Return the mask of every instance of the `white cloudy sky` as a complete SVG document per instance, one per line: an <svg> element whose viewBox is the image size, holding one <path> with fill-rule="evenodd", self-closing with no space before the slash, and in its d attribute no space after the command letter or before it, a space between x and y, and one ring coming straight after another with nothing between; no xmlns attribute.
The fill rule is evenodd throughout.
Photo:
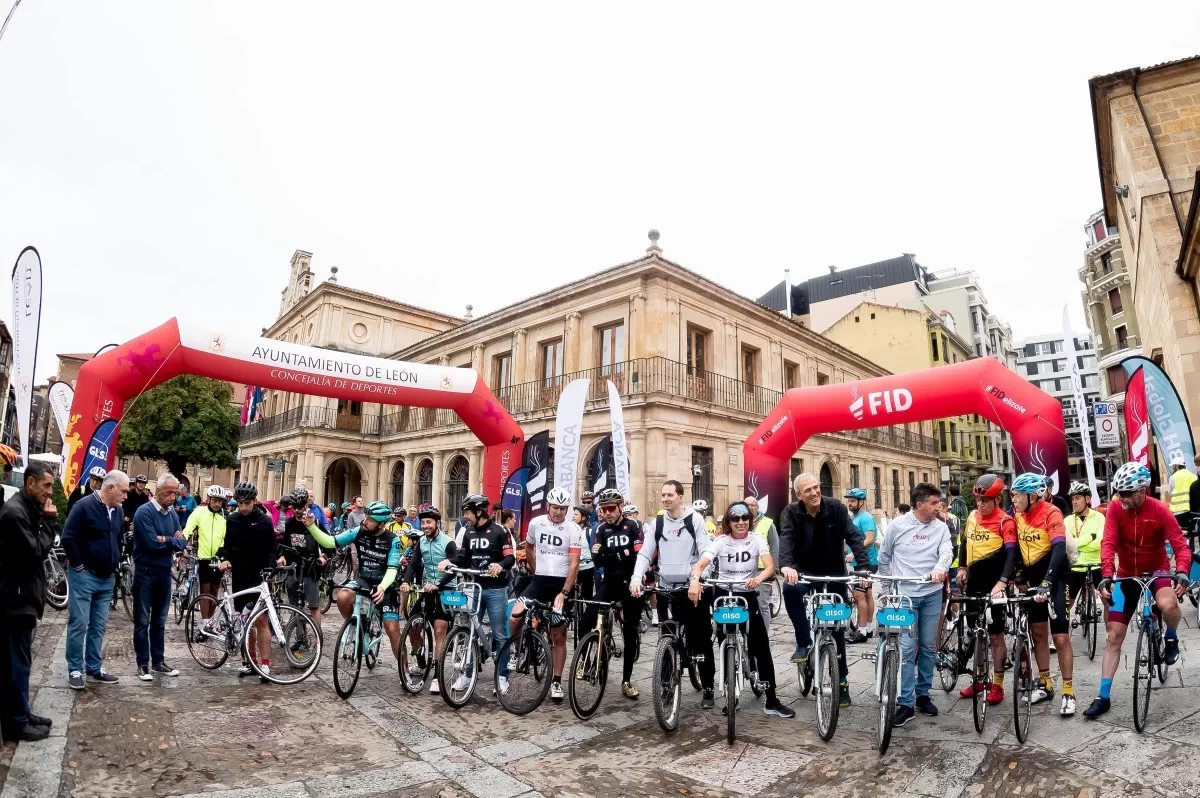
<svg viewBox="0 0 1200 798"><path fill-rule="evenodd" d="M34 243L43 255L47 278L38 379L54 371L53 354L124 340L180 312L200 313L252 333L273 321L293 250L310 250L320 279L336 264L344 283L459 315L470 302L480 313L643 253L647 228L658 227L666 256L748 295L758 296L790 266L797 278L911 252L929 268L966 267L981 272L992 309L1009 319L1017 336L1052 330L1065 298L1082 326L1076 271L1081 261L1084 219L1101 205L1087 83L1090 76L1200 53L1200 2L1129 4L998 3L992 13L964 9L986 4L879 3L789 4L621 3L391 3L24 0L0 46L0 260Z"/></svg>

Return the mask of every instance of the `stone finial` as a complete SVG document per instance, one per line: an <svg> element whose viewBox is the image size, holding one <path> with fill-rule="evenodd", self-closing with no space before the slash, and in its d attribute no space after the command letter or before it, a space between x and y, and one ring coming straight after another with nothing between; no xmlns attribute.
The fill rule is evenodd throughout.
<svg viewBox="0 0 1200 798"><path fill-rule="evenodd" d="M648 237L651 245L647 248L647 253L652 254L663 252L662 251L658 244L660 234L657 229L650 229L648 232Z"/></svg>
<svg viewBox="0 0 1200 798"><path fill-rule="evenodd" d="M336 283L338 280L337 275L339 270L337 266L330 266L330 276L329 281Z"/></svg>
<svg viewBox="0 0 1200 798"><path fill-rule="evenodd" d="M469 321L473 319L473 305L469 304L466 307L466 312L464 318L465 320Z"/></svg>

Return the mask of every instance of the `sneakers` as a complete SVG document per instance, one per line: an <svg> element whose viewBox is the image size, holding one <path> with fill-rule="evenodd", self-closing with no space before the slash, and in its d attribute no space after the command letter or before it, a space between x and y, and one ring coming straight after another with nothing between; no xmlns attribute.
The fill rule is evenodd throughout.
<svg viewBox="0 0 1200 798"><path fill-rule="evenodd" d="M903 726L916 716L914 708L906 705L899 705L896 710L893 721L893 726L898 728Z"/></svg>
<svg viewBox="0 0 1200 798"><path fill-rule="evenodd" d="M119 678L110 674L102 668L98 673L87 673L86 676L87 681L100 683L115 684L120 682Z"/></svg>
<svg viewBox="0 0 1200 798"><path fill-rule="evenodd" d="M623 694L626 698L633 699L637 699L639 695L639 691L630 682L623 682L621 689Z"/></svg>
<svg viewBox="0 0 1200 798"><path fill-rule="evenodd" d="M998 705L1003 701L1005 696L1004 689L995 683L989 685L986 701L988 705Z"/></svg>
<svg viewBox="0 0 1200 798"><path fill-rule="evenodd" d="M247 664L242 664L239 668L237 672L237 677L242 678L253 675L254 671L251 665Z"/></svg>
<svg viewBox="0 0 1200 798"><path fill-rule="evenodd" d="M429 692L432 694L440 694L440 686L439 681L435 676L430 682ZM553 686L552 689L553 692Z"/></svg>
<svg viewBox="0 0 1200 798"><path fill-rule="evenodd" d="M797 646L792 657L792 663L801 664L807 661L809 654L809 646Z"/></svg>
<svg viewBox="0 0 1200 798"><path fill-rule="evenodd" d="M1039 684L1032 690L1031 695L1030 704L1035 705L1050 700L1054 694L1053 688L1047 688Z"/></svg>
<svg viewBox="0 0 1200 798"><path fill-rule="evenodd" d="M1164 643L1164 660L1167 665L1173 665L1179 660L1179 644L1177 636L1170 638L1165 638Z"/></svg>
<svg viewBox="0 0 1200 798"><path fill-rule="evenodd" d="M1074 715L1076 711L1076 698L1072 695L1063 694L1060 706L1060 715L1065 717Z"/></svg>
<svg viewBox="0 0 1200 798"><path fill-rule="evenodd" d="M137 670L137 677L140 681L147 682L153 682L153 677L150 672L149 668L140 665Z"/></svg>
<svg viewBox="0 0 1200 798"><path fill-rule="evenodd" d="M454 693L461 693L470 687L471 681L470 677L466 674L462 672L455 680L451 688Z"/></svg>
<svg viewBox="0 0 1200 798"><path fill-rule="evenodd" d="M78 691L83 691L85 687L84 677L81 671L72 671L69 676L68 684L71 689Z"/></svg>
<svg viewBox="0 0 1200 798"><path fill-rule="evenodd" d="M849 690L848 682L842 681L839 686L839 705L842 709L851 706L852 702Z"/></svg>
<svg viewBox="0 0 1200 798"><path fill-rule="evenodd" d="M163 662L153 666L151 670L155 673L169 677L176 677L179 675L179 671Z"/></svg>
<svg viewBox="0 0 1200 798"><path fill-rule="evenodd" d="M701 703L701 709L710 709L715 707L714 693L712 689L707 689L703 691Z"/></svg>
<svg viewBox="0 0 1200 798"><path fill-rule="evenodd" d="M270 667L266 664L260 664L260 682L265 683L269 683L268 677L270 673Z"/></svg>
<svg viewBox="0 0 1200 798"><path fill-rule="evenodd" d="M508 677L502 676L498 678L499 693L503 695L507 694L509 690L509 682Z"/></svg>
<svg viewBox="0 0 1200 798"><path fill-rule="evenodd" d="M1108 698L1103 698L1097 697L1084 713L1085 719L1094 720L1108 712L1111 707L1111 700Z"/></svg>
<svg viewBox="0 0 1200 798"><path fill-rule="evenodd" d="M960 697L968 699L973 698L975 694L975 685L973 681L971 684L959 691Z"/></svg>
<svg viewBox="0 0 1200 798"><path fill-rule="evenodd" d="M6 742L13 741L30 742L44 740L50 735L50 729L48 726L36 725L31 722L27 722L24 727L18 730L13 734L6 732L4 735Z"/></svg>
<svg viewBox="0 0 1200 798"><path fill-rule="evenodd" d="M556 701L564 700L565 694L560 681L554 681L551 685L549 694L550 698Z"/></svg>
<svg viewBox="0 0 1200 798"><path fill-rule="evenodd" d="M938 715L938 709L929 696L918 696L915 701L916 709L926 716L935 717Z"/></svg>
<svg viewBox="0 0 1200 798"><path fill-rule="evenodd" d="M408 670L409 675L413 677L423 677L425 672L422 666L414 663L409 665Z"/></svg>
<svg viewBox="0 0 1200 798"><path fill-rule="evenodd" d="M775 698L767 701L764 706L764 715L779 717L785 719L791 719L795 717L795 712Z"/></svg>

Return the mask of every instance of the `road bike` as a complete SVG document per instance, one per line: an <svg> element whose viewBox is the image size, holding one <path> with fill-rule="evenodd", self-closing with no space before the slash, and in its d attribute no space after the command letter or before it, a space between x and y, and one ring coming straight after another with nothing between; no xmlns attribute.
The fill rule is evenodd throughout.
<svg viewBox="0 0 1200 798"><path fill-rule="evenodd" d="M899 642L902 634L912 635L917 618L910 598L896 592L900 583L916 584L929 583L929 577L902 577L872 576L871 581L880 583L883 590L877 600L876 620L879 632L879 637L874 652L866 652L862 657L875 663L875 692L878 702L877 735L876 745L881 755L886 752L890 744L900 683L902 656Z"/></svg>
<svg viewBox="0 0 1200 798"><path fill-rule="evenodd" d="M110 607L114 611L119 604L123 607L128 618L133 622L133 599L135 568L132 553L132 536L127 534L126 539L122 546L122 553L117 571L115 575L113 591Z"/></svg>
<svg viewBox="0 0 1200 798"><path fill-rule="evenodd" d="M797 666L799 687L802 695L807 696L810 691L815 691L818 733L824 741L829 741L835 733L840 707L840 683L836 643L833 632L846 629L854 610L854 603L848 603L839 593L815 592L805 595L806 610L813 633L813 646L809 657ZM822 590L828 590L828 585L835 583L849 584L859 582L860 576L820 577L804 575L798 583L822 586Z"/></svg>
<svg viewBox="0 0 1200 798"><path fill-rule="evenodd" d="M373 670L378 661L380 648L384 637L381 614L372 597L375 587L363 584L344 585L342 589L353 590L355 594L353 612L344 622L338 635L333 662L333 679L335 690L341 698L348 699L354 690L360 675L362 665L365 659L369 671Z"/></svg>
<svg viewBox="0 0 1200 798"><path fill-rule="evenodd" d="M243 660L263 679L281 685L296 684L305 680L314 672L320 660L322 648L321 633L308 613L287 604L276 604L271 593L271 578L278 569L265 569L261 572L262 580L258 586L226 594L219 599L211 594L200 594L188 609L184 625L189 651L195 661L205 669L214 670L222 666L231 653L240 652ZM250 632L265 615L267 622L270 666L261 662L250 650ZM254 604L241 613L234 610L234 599L242 596L255 596Z"/></svg>
<svg viewBox="0 0 1200 798"><path fill-rule="evenodd" d="M686 625L675 619L669 618L660 623L659 638L656 648L652 673L651 701L656 718L663 731L670 734L678 727L681 698L682 671L686 668L693 688L698 691L702 689L699 674L701 657L690 652L686 637ZM644 590L657 595L657 601L670 601L672 593L686 586L667 587L656 586Z"/></svg>
<svg viewBox="0 0 1200 798"><path fill-rule="evenodd" d="M405 622L401 625L399 653L397 666L402 688L410 694L420 694L437 663L434 634L435 608L434 602L438 600L438 591L423 591L414 589L401 592L401 603L408 606ZM415 594L417 598L410 601L409 597Z"/></svg>
<svg viewBox="0 0 1200 798"><path fill-rule="evenodd" d="M323 614L329 611L336 591L349 583L351 571L352 562L348 547L342 547L328 558L318 580L318 607Z"/></svg>
<svg viewBox="0 0 1200 798"><path fill-rule="evenodd" d="M971 664L969 675L971 679L973 720L976 731L981 734L984 728L987 704L987 695L990 684L993 667L989 634L987 628L991 621L991 608L993 604L1007 604L1007 599L1002 598L994 600L987 596L959 596L948 599L949 606L958 605L962 608L956 622L958 639L963 642L962 651Z"/></svg>
<svg viewBox="0 0 1200 798"><path fill-rule="evenodd" d="M181 554L176 558L171 596L172 611L175 624L181 624L185 617L187 609L199 594L199 560L196 556L188 554Z"/></svg>
<svg viewBox="0 0 1200 798"><path fill-rule="evenodd" d="M1152 585L1156 579L1163 578L1164 574L1117 578L1113 584L1125 581L1136 583L1141 590L1137 608L1133 616L1137 618L1138 631L1134 661L1133 708L1135 729L1140 733L1145 730L1154 678L1156 674L1160 683L1164 685L1169 667L1165 658L1165 626L1151 590Z"/></svg>
<svg viewBox="0 0 1200 798"><path fill-rule="evenodd" d="M55 535L54 544L44 560L44 569L46 581L45 600L53 609L60 611L67 607L69 598L69 584L67 576L67 567L65 551L62 547L59 535Z"/></svg>
<svg viewBox="0 0 1200 798"><path fill-rule="evenodd" d="M1032 694L1038 682L1038 668L1035 661L1029 622L1025 606L1035 598L1029 596L1010 593L1005 600L1008 609L1007 636L1011 642L1008 646L1013 669L1013 701L1015 730L1018 741L1023 744L1028 736L1032 703ZM1048 602L1050 615L1055 617L1052 600Z"/></svg>
<svg viewBox="0 0 1200 798"><path fill-rule="evenodd" d="M551 626L567 622L563 616L554 611L550 604L527 598L521 598L526 610L518 629L503 645L498 656L498 661L507 663L507 669L495 669L495 689L500 702L506 711L516 715L525 715L537 708L544 700L550 689L552 678L552 652L548 633ZM499 679L507 675L508 689L503 691Z"/></svg>
<svg viewBox="0 0 1200 798"><path fill-rule="evenodd" d="M748 650L747 638L750 616L749 604L745 596L736 594L734 587L747 591L745 579L706 579L701 581L702 587L712 588L716 591L724 590L724 594L713 596L712 617L718 628L721 639L714 686L724 694L725 704L727 744L733 745L736 738L736 711L742 689L746 684L750 684L755 695L761 695L768 685L759 680L757 671L752 665Z"/></svg>
<svg viewBox="0 0 1200 798"><path fill-rule="evenodd" d="M443 700L455 710L467 704L474 692L482 665L489 657L491 634L484 631L478 613L482 598L483 588L475 581L476 577L488 575L486 571L460 568L449 566L447 572L459 576L458 584L452 589L442 592L441 599L444 607L452 612L452 621L440 656L437 661L437 675Z"/></svg>
<svg viewBox="0 0 1200 798"><path fill-rule="evenodd" d="M1075 617L1071 627L1078 626L1085 642L1088 659L1093 660L1095 656L1097 645L1098 630L1103 623L1103 617L1096 594L1092 578L1093 572L1099 570L1100 565L1086 565L1083 572L1084 576L1083 588L1076 599L1071 610Z"/></svg>
<svg viewBox="0 0 1200 798"><path fill-rule="evenodd" d="M622 605L621 601L610 602L576 599L576 605L596 606L599 610L595 627L584 635L576 646L569 670L568 685L568 699L573 712L580 720L587 720L596 712L606 689L609 659L623 655L617 635L621 632L620 614ZM640 652L635 648L635 661ZM631 619L625 622L635 622Z"/></svg>
<svg viewBox="0 0 1200 798"><path fill-rule="evenodd" d="M966 663L973 657L973 636L967 624L965 613L961 608L962 603L957 592L953 591L947 603L945 624L940 631L935 663L941 686L946 693L952 693L956 687L959 676L966 673Z"/></svg>

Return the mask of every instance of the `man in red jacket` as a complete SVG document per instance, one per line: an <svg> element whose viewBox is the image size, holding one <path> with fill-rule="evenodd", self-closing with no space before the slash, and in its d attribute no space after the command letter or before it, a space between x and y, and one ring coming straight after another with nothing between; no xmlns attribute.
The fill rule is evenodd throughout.
<svg viewBox="0 0 1200 798"><path fill-rule="evenodd" d="M1147 467L1137 462L1125 463L1113 476L1113 487L1116 497L1108 506L1101 549L1102 579L1098 587L1104 598L1111 600L1114 590L1114 573L1124 601L1121 610L1110 608L1107 614L1107 636L1099 695L1085 713L1086 718L1095 719L1110 709L1110 691L1129 623L1137 608L1141 590L1138 584L1125 578L1152 575L1151 591L1165 626L1165 661L1170 665L1178 660L1179 649L1176 629L1181 617L1178 599L1188 587L1191 555L1187 542L1174 516L1163 503L1146 495L1152 478ZM1172 546L1175 560L1174 578L1169 577L1171 564L1166 553L1166 543Z"/></svg>

